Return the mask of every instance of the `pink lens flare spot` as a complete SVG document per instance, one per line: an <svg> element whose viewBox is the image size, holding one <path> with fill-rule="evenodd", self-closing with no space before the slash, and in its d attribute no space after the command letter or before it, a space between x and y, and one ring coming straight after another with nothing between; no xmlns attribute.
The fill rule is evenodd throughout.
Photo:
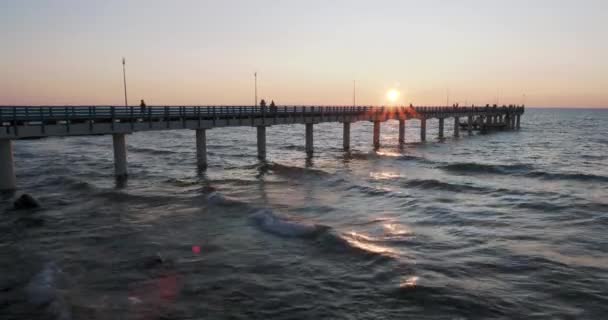
<svg viewBox="0 0 608 320"><path fill-rule="evenodd" d="M193 246L192 247L192 252L196 254L200 254L201 250L201 247L197 245Z"/></svg>

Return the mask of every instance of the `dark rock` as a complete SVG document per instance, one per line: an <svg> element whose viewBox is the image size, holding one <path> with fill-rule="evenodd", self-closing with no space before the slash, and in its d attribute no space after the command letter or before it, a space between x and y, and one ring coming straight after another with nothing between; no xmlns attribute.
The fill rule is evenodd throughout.
<svg viewBox="0 0 608 320"><path fill-rule="evenodd" d="M22 194L14 203L14 208L18 210L25 209L30 209L39 208L40 206L39 204L31 195L27 194Z"/></svg>

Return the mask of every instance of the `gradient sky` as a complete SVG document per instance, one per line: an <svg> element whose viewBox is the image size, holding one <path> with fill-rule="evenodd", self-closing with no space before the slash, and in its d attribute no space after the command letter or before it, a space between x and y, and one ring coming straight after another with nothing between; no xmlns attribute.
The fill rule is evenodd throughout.
<svg viewBox="0 0 608 320"><path fill-rule="evenodd" d="M448 90L451 103L522 103L535 106L608 107L608 0L450 1L411 1L301 0L297 1L235 0L196 1L56 0L0 0L0 105L37 105L124 104L121 56L127 58L127 80L130 105L145 99L148 105L253 104L253 72L258 72L259 98L273 99L279 104L352 104L352 84L357 79L357 104L386 104L386 91L394 87L402 92L400 102L421 105L445 104Z"/></svg>

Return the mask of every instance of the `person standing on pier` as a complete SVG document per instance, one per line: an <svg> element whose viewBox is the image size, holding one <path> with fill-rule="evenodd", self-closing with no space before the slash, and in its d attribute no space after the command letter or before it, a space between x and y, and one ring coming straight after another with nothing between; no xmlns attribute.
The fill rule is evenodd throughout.
<svg viewBox="0 0 608 320"><path fill-rule="evenodd" d="M262 113L265 113L266 109L266 103L264 99L263 98L260 102L260 105Z"/></svg>
<svg viewBox="0 0 608 320"><path fill-rule="evenodd" d="M270 113L271 112L276 112L277 110L277 108L274 102L274 100L272 100L269 106Z"/></svg>
<svg viewBox="0 0 608 320"><path fill-rule="evenodd" d="M141 98L140 103L141 112L144 113L146 108L146 105L143 99L142 100Z"/></svg>

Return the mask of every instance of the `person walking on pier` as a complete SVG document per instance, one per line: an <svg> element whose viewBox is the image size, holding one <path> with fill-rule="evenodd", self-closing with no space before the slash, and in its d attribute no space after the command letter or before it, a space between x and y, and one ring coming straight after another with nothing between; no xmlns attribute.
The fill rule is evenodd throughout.
<svg viewBox="0 0 608 320"><path fill-rule="evenodd" d="M271 112L276 112L277 110L277 108L274 102L274 100L272 100L269 106L270 113Z"/></svg>

